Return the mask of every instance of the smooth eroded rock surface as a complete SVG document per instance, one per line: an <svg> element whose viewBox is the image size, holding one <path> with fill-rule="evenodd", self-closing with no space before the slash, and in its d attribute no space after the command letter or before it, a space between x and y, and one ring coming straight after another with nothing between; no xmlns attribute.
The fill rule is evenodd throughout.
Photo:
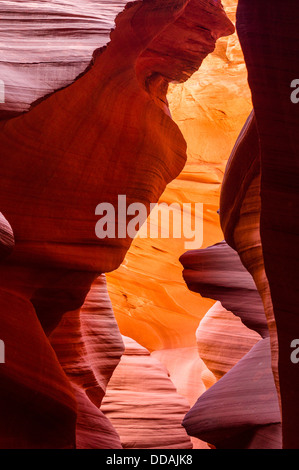
<svg viewBox="0 0 299 470"><path fill-rule="evenodd" d="M179 394L170 379L167 369L144 348L128 337L123 337L125 345L125 352L109 383L106 395L104 399L102 409L117 430L124 448L165 449L192 449L191 441L181 423L189 408L187 401Z"/></svg>
<svg viewBox="0 0 299 470"><path fill-rule="evenodd" d="M259 334L245 327L242 323L239 317L223 308L220 302L216 302L216 304L209 310L201 321L196 332L196 336L198 347L198 353L200 357L204 362L210 371L219 379L229 371L241 358L247 354L256 343L261 339Z"/></svg>
<svg viewBox="0 0 299 470"><path fill-rule="evenodd" d="M280 411L271 368L270 351L270 340L267 338L259 341L243 359L204 394L200 397L195 405L187 415L184 421L184 425L189 433L212 444L218 448L281 448L281 438ZM267 432L270 424L272 433ZM260 433L260 437L256 436L256 432Z"/></svg>
<svg viewBox="0 0 299 470"><path fill-rule="evenodd" d="M115 448L121 448L121 444L117 433L110 422L99 409L109 381L115 368L118 364L124 348L121 336L113 314L110 300L107 292L105 276L101 275L94 283L81 309L66 313L58 326L50 336L51 343L56 353L60 363L72 386L77 400L78 414L76 428L76 442L77 448L85 449L92 448L102 449Z"/></svg>

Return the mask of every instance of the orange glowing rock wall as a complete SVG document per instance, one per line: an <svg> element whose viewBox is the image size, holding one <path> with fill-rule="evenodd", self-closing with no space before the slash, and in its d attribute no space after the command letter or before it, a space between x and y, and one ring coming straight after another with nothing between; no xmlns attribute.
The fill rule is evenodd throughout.
<svg viewBox="0 0 299 470"><path fill-rule="evenodd" d="M177 389L188 399L191 407L198 397L215 379L198 356L196 340L196 331L200 321L214 302L188 291L182 277L182 267L178 258L186 251L183 240L173 239L146 239L136 238L119 269L107 275L108 289L121 333L133 338L153 353L166 366ZM178 177L168 185L160 200L169 204L175 202L179 203L198 202L204 203L203 246L208 246L223 239L218 212L219 207L220 189L227 160L238 136L252 108L250 92L247 83L247 72L240 46L236 34L218 40L215 51L206 58L197 72L187 81L181 84L170 84L167 96L172 117L179 127L187 143L187 163ZM234 22L237 1L223 1L224 7L230 19Z"/></svg>
<svg viewBox="0 0 299 470"><path fill-rule="evenodd" d="M204 247L223 239L217 212L219 205L220 188L227 160L240 131L250 112L252 106L247 81L247 74L240 47L235 35L219 39L215 51L207 57L199 69L187 82L177 85L171 85L167 95L172 117L178 125L186 140L188 160L180 176L170 183L160 199L161 202L173 203L204 202ZM150 350L190 346L195 344L195 332L200 320L213 303L204 299L198 303L198 297L186 290L181 273L181 266L177 258L185 251L183 240L173 239L143 239L137 238L133 243L125 259L120 268L107 276L108 288L117 320L123 334L130 336ZM229 3L226 9L230 18L234 20L237 1Z"/></svg>

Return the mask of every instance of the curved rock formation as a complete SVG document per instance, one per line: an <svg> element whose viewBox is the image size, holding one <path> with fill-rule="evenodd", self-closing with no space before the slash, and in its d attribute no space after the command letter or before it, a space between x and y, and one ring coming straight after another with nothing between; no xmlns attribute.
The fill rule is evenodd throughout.
<svg viewBox="0 0 299 470"><path fill-rule="evenodd" d="M48 96L43 96L33 104L28 112L2 115L0 126L1 162L0 208L12 227L15 238L15 250L0 264L1 284L1 316L5 329L4 339L10 358L1 371L6 399L11 387L14 391L5 402L5 411L1 426L5 429L3 445L9 448L24 447L102 447L110 440L119 444L116 434L97 409L104 388L94 369L88 344L78 333L83 323L79 312L92 283L99 274L118 267L132 241L128 236L99 240L95 233L95 209L100 202L111 203L116 208L119 194L126 194L128 204L142 201L149 210L149 203L157 201L168 183L178 175L186 161L186 143L176 124L170 119L166 96L168 81L184 81L197 69L206 55L213 50L217 37L232 33L234 28L226 16L219 1L181 0L160 2L153 0L132 3L117 17L116 28L106 49L96 50L89 68L70 85ZM64 314L76 336L76 351L65 350L60 343L68 328L64 321L56 328ZM11 93L7 111L23 111L29 101ZM96 434L91 435L90 428L103 426L109 435L106 441ZM51 334L66 376L47 338ZM63 82L61 75L49 85L51 89L62 87ZM36 408L29 421L24 401ZM129 218L120 224L117 217L116 230L123 229ZM91 380L90 384L82 384L81 372ZM26 334L26 341L18 341L22 333ZM74 427L77 420L77 445ZM9 304L11 316L5 315ZM44 422L48 432L41 432ZM73 363L79 360L79 371ZM89 322L84 322L84 327L89 328ZM15 96L16 107L11 104ZM30 421L30 431L25 429ZM87 357L81 350L86 348ZM18 420L11 419L16 413ZM39 399L34 398L37 390ZM14 318L15 326L10 323Z"/></svg>
<svg viewBox="0 0 299 470"><path fill-rule="evenodd" d="M190 251L181 257L181 261L184 266L184 277L189 288L204 295L221 301L225 308L231 310L245 325L258 333L254 336L243 327L242 348L233 348L236 339L232 328L227 329L228 338L225 343L223 335L219 336L219 327L216 322L212 325L209 315L203 321L203 329L199 328L199 338L204 360L219 379L224 370L225 374L220 380L201 396L185 418L184 424L189 434L205 441L217 448L281 448L281 429L278 399L271 367L271 354L269 333L262 300L250 275L241 262L237 253L224 242L206 249ZM222 350L220 357L213 354L224 343L229 346L231 365L227 365L224 360L228 353ZM205 333L205 323L213 328L209 338ZM222 322L227 318L227 312L222 311ZM251 350L241 359L242 353L246 353L246 347ZM251 340L257 344L250 349ZM215 341L217 346L210 346ZM227 409L227 417L223 411ZM259 340L260 335L265 339Z"/></svg>
<svg viewBox="0 0 299 470"><path fill-rule="evenodd" d="M296 319L298 313L297 304L299 255L296 249L299 230L296 215L299 205L298 182L298 108L291 100L291 82L299 76L298 61L292 59L298 56L298 12L295 4L290 1L282 3L267 1L263 6L257 1L240 0L238 8L238 31L248 70L248 77L256 119L260 148L261 181L260 186L261 205L260 214L260 237L266 276L269 287L268 297L272 302L277 331L277 337L279 352L277 361L277 345L273 339L274 372L281 397L283 436L284 448L298 448L298 424L299 411L296 398L299 391L297 367L290 359L290 346L293 339L299 337L298 323ZM268 319L274 324L273 317Z"/></svg>
<svg viewBox="0 0 299 470"><path fill-rule="evenodd" d="M13 116L24 111L28 111L32 103L46 95L73 82L76 77L85 70L89 63L91 55L96 48L104 46L109 42L111 28L113 28L115 17L124 7L128 0L116 0L112 2L105 0L68 0L50 1L34 0L34 2L13 0L2 0L0 6L0 35L2 43L2 61L0 65L0 77L5 86L5 102L0 104L0 119Z"/></svg>
<svg viewBox="0 0 299 470"><path fill-rule="evenodd" d="M263 306L259 293L252 278L241 262L237 252L228 246L225 241L205 249L190 251L181 256L180 260L184 268L183 276L189 288L193 291L198 292L203 296L219 300L225 309L231 311L236 315L240 317L243 323L249 328L254 330L263 337L269 336L267 323Z"/></svg>
<svg viewBox="0 0 299 470"><path fill-rule="evenodd" d="M0 261L3 257L4 258L10 254L13 250L15 243L13 231L10 225L1 212L0 214Z"/></svg>
<svg viewBox="0 0 299 470"><path fill-rule="evenodd" d="M107 449L122 448L119 437L111 424L99 409L101 405L109 380L124 350L123 342L116 323L107 290L105 276L101 275L94 283L81 309L66 313L58 326L50 336L50 341L55 351L60 363L74 390L77 402L77 411L76 442L77 448L87 448Z"/></svg>
<svg viewBox="0 0 299 470"><path fill-rule="evenodd" d="M279 405L271 369L270 350L270 339L266 338L258 342L247 355L243 358L213 386L199 398L196 404L186 416L183 423L190 434L206 441L218 448L251 449L271 448L276 449L281 447L281 430Z"/></svg>
<svg viewBox="0 0 299 470"><path fill-rule="evenodd" d="M198 347L198 354L208 368L215 376L218 380L237 364L237 362L245 356L260 339L260 335L244 326L239 318L232 313L223 308L220 302L217 302L207 313L201 321L197 330L196 336Z"/></svg>
<svg viewBox="0 0 299 470"><path fill-rule="evenodd" d="M28 300L11 292L0 289L1 339L5 345L5 363L0 365L0 378L1 384L0 391L1 409L0 432L0 449L65 448L75 448L76 402L71 387L43 330L32 305Z"/></svg>
<svg viewBox="0 0 299 470"><path fill-rule="evenodd" d="M185 161L185 141L169 116L166 100L167 82L171 80L184 80L197 69L206 55L212 51L219 36L233 32L233 27L219 3L178 1L169 9L167 2L162 6L154 0L150 2L136 2L118 16L111 41L105 50L95 55L93 66L71 85L43 100L24 115L2 122L0 130L0 140L3 154L2 177L6 184L5 192L0 193L3 213L9 217L17 239L14 258L28 264L43 263L48 265L101 272L110 271L119 265L132 240L128 236L98 240L95 234L95 209L100 202L111 203L116 208L119 194L127 194L127 204L142 202L149 208L149 203L158 200L167 183L174 179L182 169ZM170 64L162 58L167 47L167 55L177 60ZM197 46L180 53L191 39ZM190 33L177 34L186 22ZM25 171L26 179L23 184L15 185ZM116 231L125 229L116 219ZM181 41L173 41L169 51L169 41L179 36ZM155 155L155 172L152 171L152 155ZM150 135L144 131L150 123ZM129 182L124 176L124 172L131 177ZM30 172L22 164L25 160ZM111 176L111 168L118 169ZM26 213L21 212L21 207L26 207ZM93 255L96 246L98 257ZM124 48L131 53L123 54ZM155 22L150 21L155 14Z"/></svg>
<svg viewBox="0 0 299 470"><path fill-rule="evenodd" d="M133 338L152 352L153 356L161 361L169 371L171 379L179 393L186 397L191 407L201 393L215 382L215 377L203 364L198 355L195 334L199 322L207 311L214 304L211 300L203 298L187 290L181 275L181 266L178 260L179 255L185 251L183 240L171 239L142 239L135 239L120 268L107 276L109 292L117 320L122 333ZM178 125L188 144L188 159L186 165L178 178L168 185L160 200L169 204L173 202L183 203L193 201L204 202L204 247L223 239L218 216L220 187L227 158L252 107L247 82L247 73L236 35L218 39L215 51L207 57L199 69L188 81L181 84L171 84L167 96L172 117ZM224 1L224 6L229 18L233 21L237 1ZM194 447L204 447L205 444L193 439Z"/></svg>
<svg viewBox="0 0 299 470"><path fill-rule="evenodd" d="M103 411L110 420L120 435L121 443L124 448L151 449L192 449L192 444L181 423L189 407L187 401L181 396L177 392L169 377L168 371L159 361L152 357L148 351L130 338L123 337L125 345L125 352L109 383L102 407Z"/></svg>
<svg viewBox="0 0 299 470"><path fill-rule="evenodd" d="M203 375L206 382L208 380L212 383L216 382L213 374L206 366L199 355L196 347L190 348L183 348L163 349L151 352L152 357L159 360L164 365L168 371L171 379L179 394L185 397L188 401L190 407L194 405L198 398L198 396L207 389L203 380Z"/></svg>
<svg viewBox="0 0 299 470"><path fill-rule="evenodd" d="M277 343L277 335L269 286L265 271L263 254L260 233L260 214L261 210L260 189L260 160L259 141L254 113L252 112L240 134L229 160L224 177L221 194L221 222L226 239L230 245L236 249L244 265L251 274L259 291L263 304L271 340L272 366L277 389L279 394L277 363L278 348Z"/></svg>
<svg viewBox="0 0 299 470"><path fill-rule="evenodd" d="M247 80L247 73L236 34L218 40L214 51L205 59L200 68L188 81L180 84L171 83L167 95L172 118L178 126L188 144L187 152L188 156L187 162L183 170L175 180L169 184L159 201L169 204L174 202L180 204L201 201L204 205L204 234L203 246L209 246L223 239L217 212L219 205L220 188L227 159L252 107ZM181 265L178 259L186 250L183 239L146 239L136 238L130 248L122 265L115 271L107 275L108 289L118 323L123 334L131 337L151 351L190 348L196 349L195 332L202 317L213 304L211 300L202 298L199 303L197 295L187 290L181 274ZM230 19L234 23L237 1L225 0L223 4ZM178 361L181 356L178 350Z"/></svg>
<svg viewBox="0 0 299 470"><path fill-rule="evenodd" d="M216 379L212 372L208 369L203 361L199 356L198 351L196 347L187 347L183 348L176 348L156 350L151 353L152 357L160 361L166 368L169 374L170 378L178 393L187 399L190 408L194 405L200 395L206 391L211 385L215 383ZM191 440L193 445L193 449L208 449L207 443L191 436Z"/></svg>

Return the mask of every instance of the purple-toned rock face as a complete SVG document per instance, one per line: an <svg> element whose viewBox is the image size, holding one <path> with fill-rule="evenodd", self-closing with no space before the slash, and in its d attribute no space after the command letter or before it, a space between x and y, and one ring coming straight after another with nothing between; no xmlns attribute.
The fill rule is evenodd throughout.
<svg viewBox="0 0 299 470"><path fill-rule="evenodd" d="M224 242L218 244L205 249L189 251L182 256L180 260L184 267L184 278L190 290L200 293L202 296L211 298L215 300L219 300L225 308L241 318L242 322L248 327L256 331L264 338L269 335L265 314L262 301L251 276L242 264L236 251L231 248Z"/></svg>
<svg viewBox="0 0 299 470"><path fill-rule="evenodd" d="M220 301L224 307L234 313L249 328L258 332L264 339L254 338L256 343L239 362L241 349L234 353L234 346L236 342L236 332L233 328L225 327L226 312L222 311L223 336L219 341L216 325L206 316L208 335L205 330L205 317L203 321L202 331L200 325L198 330L199 354L202 349L205 362L220 380L201 396L187 415L183 424L189 434L207 442L217 448L281 448L281 431L279 403L271 367L271 353L269 333L263 303L252 277L242 264L237 252L223 242L205 249L189 251L180 258L184 268L184 279L191 290ZM221 371L221 361L217 356L213 356L213 340L218 343L223 342L223 356L226 352L225 344L231 345L230 356L231 370L227 369L227 361L223 358L225 376ZM243 337L242 348L253 340L252 335L242 330ZM208 340L210 355L204 346ZM217 319L221 323L221 310Z"/></svg>
<svg viewBox="0 0 299 470"><path fill-rule="evenodd" d="M70 84L88 65L94 50L107 44L110 39L110 30L115 26L114 21L117 14L123 10L128 0L109 1L88 0L32 1L13 1L3 0L0 4L0 11L1 19L0 26L1 52L0 79L5 83L5 103L0 104L0 118L11 112L27 111L33 102L51 92Z"/></svg>
<svg viewBox="0 0 299 470"><path fill-rule="evenodd" d="M242 322L240 317L225 309L218 300L213 306L205 315L201 321L196 332L196 337L199 355L213 375L218 379L224 376L238 361L244 357L261 338L258 333L246 327Z"/></svg>
<svg viewBox="0 0 299 470"><path fill-rule="evenodd" d="M246 356L242 359L214 385L200 397L195 405L186 416L183 423L189 434L204 440L218 448L253 448L258 449L262 448L277 449L281 447L281 431L279 406L271 368L269 337L258 342Z"/></svg>
<svg viewBox="0 0 299 470"><path fill-rule="evenodd" d="M50 336L49 339L62 368L73 388L77 403L78 411L76 430L76 448L89 449L122 448L118 434L100 408L109 380L122 355L124 348L121 336L114 317L110 299L107 292L105 275L101 275L93 284L81 309L66 313L58 326Z"/></svg>

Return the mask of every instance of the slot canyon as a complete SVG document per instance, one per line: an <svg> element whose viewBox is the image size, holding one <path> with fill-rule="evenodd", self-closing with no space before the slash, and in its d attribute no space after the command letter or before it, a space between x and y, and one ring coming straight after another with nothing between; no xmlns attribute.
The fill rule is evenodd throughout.
<svg viewBox="0 0 299 470"><path fill-rule="evenodd" d="M290 96L299 82L299 13L293 0L136 0L0 0L0 153L1 157L0 212L0 337L3 353L0 362L0 449L208 449L299 449L298 363L292 359L292 344L299 336L299 324L296 319L299 272L299 253L296 248L299 230L296 214L299 208L299 104ZM194 229L201 231L201 243L190 248L183 236L174 236L182 220L164 237L178 207L188 207ZM123 215L118 196L125 195L127 206L142 207L133 239L126 231L127 224L134 224L133 209ZM114 236L99 237L95 229L101 215L98 204L106 204L105 230L112 229ZM141 237L139 230L148 225L160 227L160 236ZM176 208L169 220L152 210L152 205ZM196 213L194 204L202 206L202 212ZM115 218L108 217L110 207Z"/></svg>

